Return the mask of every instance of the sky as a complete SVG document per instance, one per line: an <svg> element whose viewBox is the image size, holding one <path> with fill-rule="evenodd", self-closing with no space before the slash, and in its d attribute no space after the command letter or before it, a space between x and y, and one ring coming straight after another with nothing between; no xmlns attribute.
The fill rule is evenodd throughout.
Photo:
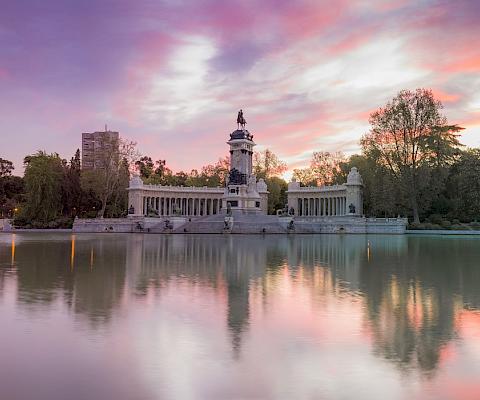
<svg viewBox="0 0 480 400"><path fill-rule="evenodd" d="M472 148L480 145L480 1L378 0L239 0L235 1L199 0L0 0L0 157L14 161L17 174L21 174L23 157L39 150L58 153L68 160L81 145L81 133L108 129L119 131L122 137L136 142L140 153L156 159L165 159L172 170L190 170L215 161L229 152L225 141L236 127L236 114L241 107L259 150L269 148L292 169L308 165L313 151L342 151L347 155L360 151L359 138L369 130L368 116L403 89L430 88L442 102L448 121L465 127L461 141Z"/></svg>

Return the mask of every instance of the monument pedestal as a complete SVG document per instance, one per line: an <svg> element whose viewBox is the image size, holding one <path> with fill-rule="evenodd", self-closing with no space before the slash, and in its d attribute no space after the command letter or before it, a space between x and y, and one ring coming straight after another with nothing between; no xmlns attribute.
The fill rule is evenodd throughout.
<svg viewBox="0 0 480 400"><path fill-rule="evenodd" d="M258 192L254 190L249 190L249 185L230 185L225 189L225 193L222 202L222 210L226 211L231 210L232 214L262 214L261 201L261 197Z"/></svg>
<svg viewBox="0 0 480 400"><path fill-rule="evenodd" d="M257 181L255 175L252 174L252 168L253 164L252 159L254 143L253 136L244 126L245 122L240 111L238 123L243 124L242 129L238 129L230 134L230 139L227 143L230 147L230 171L227 184L222 201L222 209L226 212L233 214L267 214L268 208L268 192L266 184L263 180Z"/></svg>

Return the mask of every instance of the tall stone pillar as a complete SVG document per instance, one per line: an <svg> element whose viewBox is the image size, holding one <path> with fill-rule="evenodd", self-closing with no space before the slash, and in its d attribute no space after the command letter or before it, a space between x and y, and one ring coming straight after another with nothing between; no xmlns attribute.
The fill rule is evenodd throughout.
<svg viewBox="0 0 480 400"><path fill-rule="evenodd" d="M249 131L245 129L245 121L239 112L239 120L244 121L239 124L238 129L231 133L228 143L230 150L230 171L222 202L225 209L229 207L234 214L242 213L255 214L260 214L265 212L262 206L262 197L259 191L259 184L252 172L252 159L254 143L253 136ZM260 187L263 188L261 183Z"/></svg>
<svg viewBox="0 0 480 400"><path fill-rule="evenodd" d="M129 216L133 217L138 216L143 216L143 209L144 205L143 200L143 193L144 189L143 182L139 175L133 175L130 180L128 189L128 202Z"/></svg>
<svg viewBox="0 0 480 400"><path fill-rule="evenodd" d="M361 176L358 171L356 167L353 167L348 175L346 185L347 189L346 202L346 207L347 215L359 216L363 215L363 182Z"/></svg>

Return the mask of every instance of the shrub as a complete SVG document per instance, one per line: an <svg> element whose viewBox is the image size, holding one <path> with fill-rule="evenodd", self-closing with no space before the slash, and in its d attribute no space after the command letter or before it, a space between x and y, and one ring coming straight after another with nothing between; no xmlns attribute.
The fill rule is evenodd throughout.
<svg viewBox="0 0 480 400"><path fill-rule="evenodd" d="M72 228L73 224L73 219L69 217L60 217L55 220L56 226L54 227L59 228L68 229Z"/></svg>
<svg viewBox="0 0 480 400"><path fill-rule="evenodd" d="M423 224L419 223L415 223L413 222L408 225L407 229L412 230L422 230L423 228Z"/></svg>
<svg viewBox="0 0 480 400"><path fill-rule="evenodd" d="M447 220L443 220L441 223L441 227L444 229L451 229L452 224L451 222Z"/></svg>
<svg viewBox="0 0 480 400"><path fill-rule="evenodd" d="M432 224L436 224L438 225L442 224L443 220L443 217L439 214L433 214L429 216L428 221L432 223Z"/></svg>
<svg viewBox="0 0 480 400"><path fill-rule="evenodd" d="M465 226L464 226L460 224L453 224L451 228L453 230L465 230Z"/></svg>
<svg viewBox="0 0 480 400"><path fill-rule="evenodd" d="M428 230L435 230L442 229L440 225L432 223L427 222L423 224L423 229Z"/></svg>
<svg viewBox="0 0 480 400"><path fill-rule="evenodd" d="M475 229L480 229L480 222L475 221L470 223L470 227L474 228Z"/></svg>
<svg viewBox="0 0 480 400"><path fill-rule="evenodd" d="M25 216L21 215L17 216L16 216L13 221L13 225L17 227L26 227L28 223L29 222Z"/></svg>
<svg viewBox="0 0 480 400"><path fill-rule="evenodd" d="M31 222L32 228L37 229L42 229L47 227L46 224L41 221L38 221L36 220Z"/></svg>
<svg viewBox="0 0 480 400"><path fill-rule="evenodd" d="M56 220L48 222L48 224L46 224L46 227L50 229L53 229L58 228L58 224Z"/></svg>

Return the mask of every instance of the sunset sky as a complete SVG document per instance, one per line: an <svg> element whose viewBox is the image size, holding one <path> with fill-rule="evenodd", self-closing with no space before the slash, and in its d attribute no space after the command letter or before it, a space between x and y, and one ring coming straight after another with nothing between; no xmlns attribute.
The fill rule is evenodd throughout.
<svg viewBox="0 0 480 400"><path fill-rule="evenodd" d="M307 165L313 151L340 150L348 154L359 151L358 139L368 130L368 115L402 89L431 88L442 102L449 121L466 127L461 141L469 146L480 146L480 1L376 0L305 1L301 0L216 1L210 0L81 0L3 0L0 13L0 157L14 161L17 174L22 174L22 157L40 149L70 158L81 143L81 132L102 130L106 124L124 137L137 142L139 151L156 159L165 159L173 170L198 168L227 154L227 135L236 128L236 113L241 107L260 150L269 147L292 168Z"/></svg>

